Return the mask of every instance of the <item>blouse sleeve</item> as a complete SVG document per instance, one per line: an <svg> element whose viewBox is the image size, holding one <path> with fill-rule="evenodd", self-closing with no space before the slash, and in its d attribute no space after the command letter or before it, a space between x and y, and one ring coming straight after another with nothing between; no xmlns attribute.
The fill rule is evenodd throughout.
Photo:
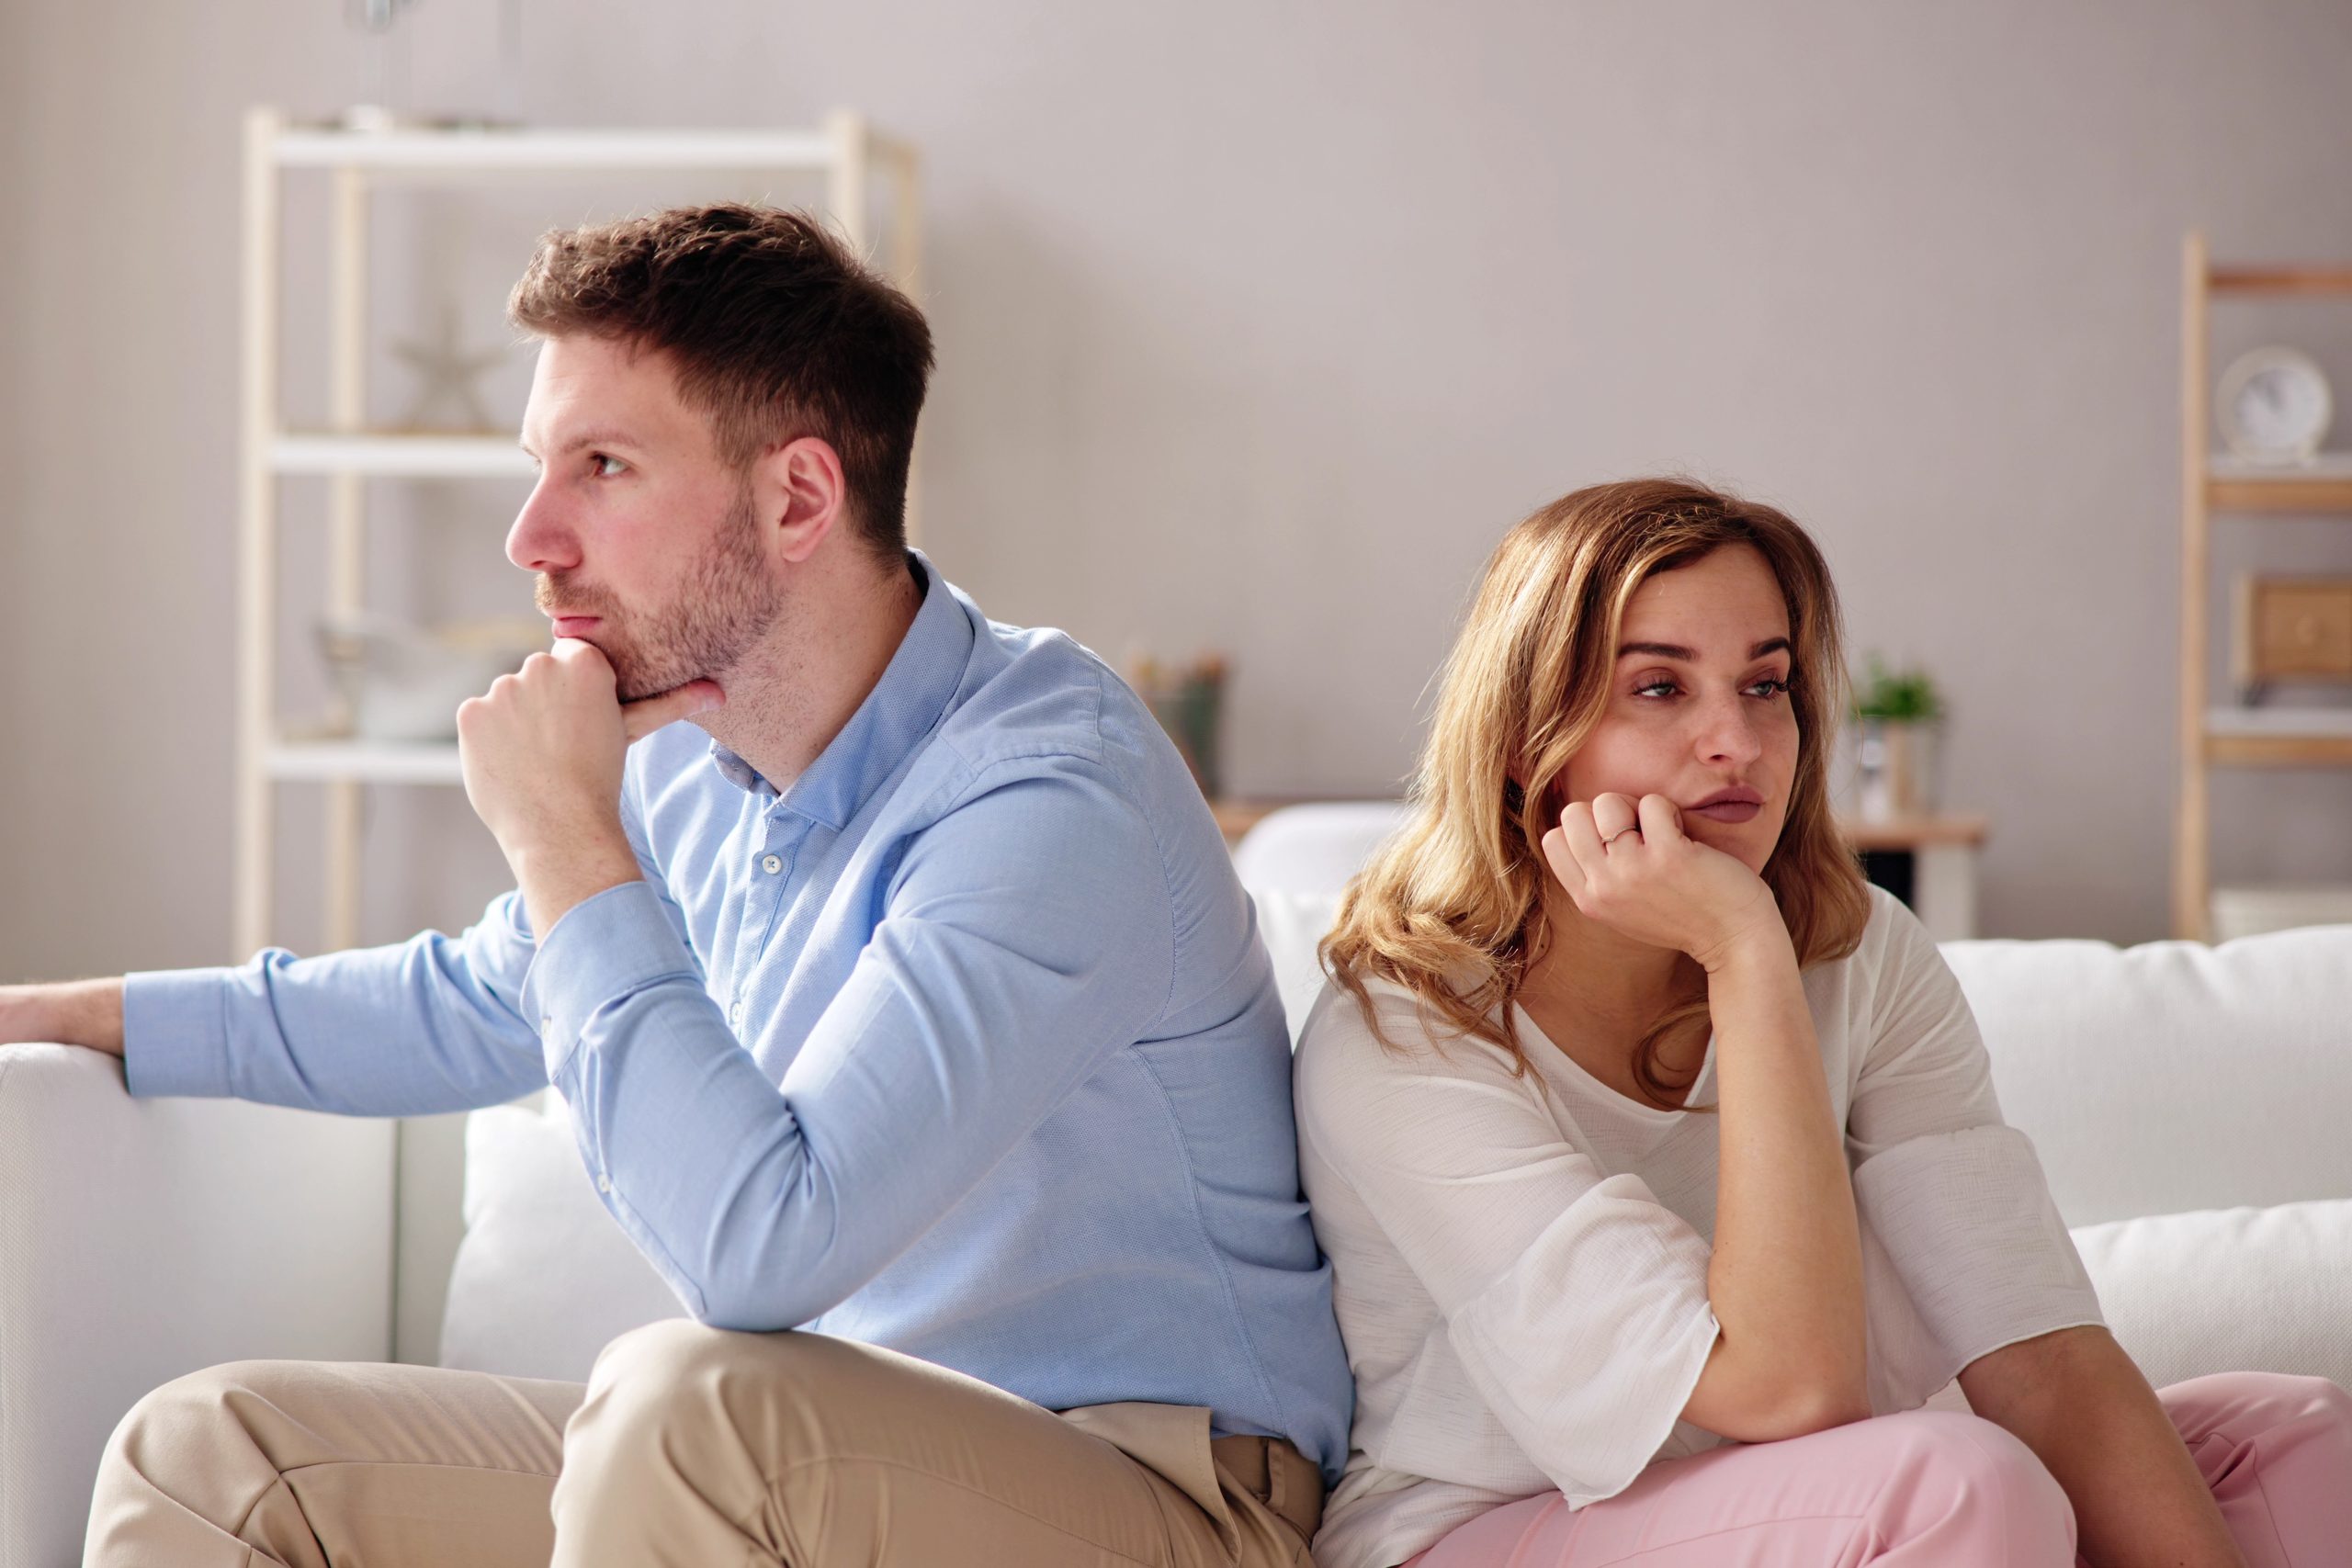
<svg viewBox="0 0 2352 1568"><path fill-rule="evenodd" d="M1352 997L1329 992L1300 1043L1296 1105L1302 1139L1357 1195L1442 1314L1447 1338L1478 1398L1537 1467L1577 1506L1615 1495L1638 1475L1673 1429L1718 1335L1706 1291L1708 1244L1633 1174L1608 1175L1566 1136L1543 1102L1534 1077L1515 1078L1500 1051L1482 1041L1451 1038L1439 1049L1408 995L1375 988L1382 1031L1403 1048L1391 1052L1374 1036ZM1415 1419L1470 1421L1477 1412L1434 1409L1424 1400Z"/></svg>
<svg viewBox="0 0 2352 1568"><path fill-rule="evenodd" d="M2031 1142L2002 1121L1981 1035L1956 979L1916 917L1894 899L1874 893L1886 948L1875 979L1867 1047L1848 1114L1848 1143L1859 1216L1883 1247L1945 1361L1939 1382L1993 1349L2057 1329L2103 1322L2092 1285L2050 1194Z"/></svg>

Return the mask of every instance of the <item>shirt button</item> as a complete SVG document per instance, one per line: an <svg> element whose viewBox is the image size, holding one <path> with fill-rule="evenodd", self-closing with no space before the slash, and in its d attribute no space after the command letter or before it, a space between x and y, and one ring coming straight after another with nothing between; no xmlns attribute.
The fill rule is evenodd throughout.
<svg viewBox="0 0 2352 1568"><path fill-rule="evenodd" d="M541 1030L543 1033L552 1030L554 1023L553 1015L543 1015L540 1023Z"/></svg>
<svg viewBox="0 0 2352 1568"><path fill-rule="evenodd" d="M763 870L769 874L774 874L781 871L783 863L779 856L773 853L765 854L761 863Z"/></svg>
<svg viewBox="0 0 2352 1568"><path fill-rule="evenodd" d="M613 1189L608 1176L600 1174L597 1179L597 1186L600 1192L609 1194Z"/></svg>
<svg viewBox="0 0 2352 1568"><path fill-rule="evenodd" d="M729 1012L729 1018L731 1024L740 1024L743 1011L743 1004L739 1000L730 1005Z"/></svg>

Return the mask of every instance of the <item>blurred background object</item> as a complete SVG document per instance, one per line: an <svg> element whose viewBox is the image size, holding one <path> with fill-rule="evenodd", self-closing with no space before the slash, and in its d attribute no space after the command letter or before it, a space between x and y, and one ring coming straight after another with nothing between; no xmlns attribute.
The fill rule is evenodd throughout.
<svg viewBox="0 0 2352 1568"><path fill-rule="evenodd" d="M1855 793L1859 818L1877 823L1934 815L1940 807L1940 740L1944 717L1943 702L1931 677L1917 668L1891 672L1876 656L1870 658L1868 675L1856 683L1852 722L1857 726Z"/></svg>
<svg viewBox="0 0 2352 1568"><path fill-rule="evenodd" d="M1169 665L1145 655L1130 659L1126 678L1173 740L1205 797L1214 802L1224 796L1221 744L1227 669L1223 657L1211 653L1182 665Z"/></svg>
<svg viewBox="0 0 2352 1568"><path fill-rule="evenodd" d="M1483 560L1511 521L1580 483L1676 468L1781 504L1819 537L1838 575L1851 642L1932 669L1947 703L1942 796L1998 826L1975 852L1984 934L2140 940L2173 931L2183 803L2202 789L2199 841L2220 887L2352 885L2352 769L2307 761L2202 771L2203 750L2274 753L2269 736L2210 737L2185 688L2188 593L2208 595L2200 679L2226 690L2237 578L2352 576L2343 518L2308 511L2214 527L2194 580L2180 529L2185 494L2297 482L2215 462L2219 372L2252 348L2292 346L2337 388L2352 383L2352 311L2323 294L2220 292L2204 330L2193 465L2184 454L2184 234L2207 235L2215 268L2328 266L2352 257L2352 206L2335 198L2352 130L2352 8L2281 0L2000 0L1968 7L1676 0L1657 4L1098 6L1077 0L826 3L420 0L372 35L343 6L237 0L123 15L68 0L10 0L0 19L0 201L12 224L0 263L0 856L33 897L0 900L0 980L231 959L236 860L243 116L256 104L327 126L368 105L390 137L430 122L719 132L816 127L842 104L925 150L923 304L941 348L922 454L924 549L996 617L1062 627L1097 649L1216 648L1231 661L1216 760L1227 800L1393 797L1413 761L1434 672ZM454 299L467 355L500 342L499 306L542 229L681 200L741 197L823 205L823 177L650 174L571 180L385 178L370 186L362 409L389 423L421 390L391 343L425 340ZM501 552L528 474L342 475L279 472L278 713L305 722L336 703L311 645L337 567L336 487L363 491L362 606L430 625L529 613L529 581ZM356 787L356 909L340 928L321 868L341 789L299 755L277 784L272 936L309 952L341 929L370 942L465 923L510 879L458 789L377 780ZM322 171L286 182L277 366L288 428L335 435L336 178ZM521 346L471 381L510 450L531 367ZM2282 693L2261 714L2331 705L2327 691Z"/></svg>

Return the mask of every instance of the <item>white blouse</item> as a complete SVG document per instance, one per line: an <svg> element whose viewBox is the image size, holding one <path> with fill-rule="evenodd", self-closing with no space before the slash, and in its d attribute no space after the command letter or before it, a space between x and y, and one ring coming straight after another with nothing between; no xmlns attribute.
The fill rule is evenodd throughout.
<svg viewBox="0 0 2352 1568"><path fill-rule="evenodd" d="M1573 1506L1615 1495L1653 1461L1700 1452L1724 1440L1679 1419L1718 1333L1706 1291L1717 1170L1717 1117L1645 1106L1599 1082L1517 1013L1532 1069L1521 1078L1491 1043L1446 1037L1401 987L1372 986L1390 1052L1376 1040L1351 995L1328 985L1303 1029L1295 1074L1302 1176L1318 1236L1334 1267L1336 1309L1358 1387L1350 1457L1312 1550L1321 1568L1390 1568L1492 1506L1556 1488ZM1876 1415L1918 1408L1978 1356L2041 1333L2102 1322L2094 1292L2025 1136L2002 1123L1981 1038L1957 982L1913 914L1875 887L1858 952L1803 975L1835 1111L1846 1132L1863 1252L1870 1400ZM1711 1038L1690 1102L1713 1100L1716 1042Z"/></svg>

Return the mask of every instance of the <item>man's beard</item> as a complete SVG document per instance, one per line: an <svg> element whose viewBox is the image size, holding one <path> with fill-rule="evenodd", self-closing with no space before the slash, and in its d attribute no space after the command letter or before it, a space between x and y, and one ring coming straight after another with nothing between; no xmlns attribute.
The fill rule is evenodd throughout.
<svg viewBox="0 0 2352 1568"><path fill-rule="evenodd" d="M591 637L616 671L617 698L624 704L660 694L699 678L725 674L773 627L784 597L759 549L757 517L748 485L719 525L674 599L656 612L643 614L623 609L606 591L556 587L543 573L536 594L543 611L560 605L567 613L597 615L601 620Z"/></svg>

